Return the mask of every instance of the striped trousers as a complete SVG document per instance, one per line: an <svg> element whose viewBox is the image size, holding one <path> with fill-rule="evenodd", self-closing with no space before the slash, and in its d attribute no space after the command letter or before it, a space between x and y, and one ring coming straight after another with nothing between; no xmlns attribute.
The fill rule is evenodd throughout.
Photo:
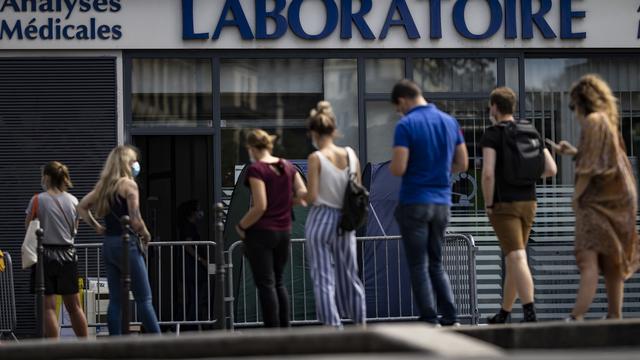
<svg viewBox="0 0 640 360"><path fill-rule="evenodd" d="M358 275L355 232L347 232L341 235L338 234L338 225L341 215L341 210L322 206L315 206L310 209L305 228L307 243L306 247L311 276L314 286L317 317L323 324L337 327L341 326L341 314L346 315L358 324L365 324L366 317L364 288Z"/></svg>

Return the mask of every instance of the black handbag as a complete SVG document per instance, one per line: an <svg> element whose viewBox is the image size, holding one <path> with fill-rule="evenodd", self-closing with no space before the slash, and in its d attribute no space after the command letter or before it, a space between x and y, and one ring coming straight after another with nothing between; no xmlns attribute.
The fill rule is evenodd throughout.
<svg viewBox="0 0 640 360"><path fill-rule="evenodd" d="M351 149L347 148L348 169L349 177L344 197L341 220L339 224L339 232L346 232L353 231L363 226L367 221L369 210L369 193L365 187L358 183L357 179L355 166L352 166Z"/></svg>

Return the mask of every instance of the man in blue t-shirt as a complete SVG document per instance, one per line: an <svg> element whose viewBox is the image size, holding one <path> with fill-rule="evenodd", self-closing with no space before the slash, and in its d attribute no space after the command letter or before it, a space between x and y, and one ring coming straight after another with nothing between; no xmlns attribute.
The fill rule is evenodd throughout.
<svg viewBox="0 0 640 360"><path fill-rule="evenodd" d="M402 177L402 182L399 203L395 215L400 227L411 276L413 290L420 313L420 320L433 324L458 325L457 314L449 279L442 264L442 244L449 219L452 193L451 186L451 173L464 172L468 167L468 155L460 127L456 120L425 100L419 87L413 81L403 80L396 84L392 92L392 101L397 111L405 115L396 126L392 162L390 168L393 175ZM436 304L441 312L439 322Z"/></svg>

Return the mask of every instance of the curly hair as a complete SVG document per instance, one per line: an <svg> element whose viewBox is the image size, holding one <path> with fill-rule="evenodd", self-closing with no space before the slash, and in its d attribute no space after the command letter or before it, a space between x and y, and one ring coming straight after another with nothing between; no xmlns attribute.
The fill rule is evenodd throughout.
<svg viewBox="0 0 640 360"><path fill-rule="evenodd" d="M614 133L618 132L619 126L619 120L618 99L614 96L612 91L606 82L600 76L593 74L583 76L577 83L572 86L570 93L571 105L580 109L587 116L593 113L601 112L607 116L608 124L611 129Z"/></svg>

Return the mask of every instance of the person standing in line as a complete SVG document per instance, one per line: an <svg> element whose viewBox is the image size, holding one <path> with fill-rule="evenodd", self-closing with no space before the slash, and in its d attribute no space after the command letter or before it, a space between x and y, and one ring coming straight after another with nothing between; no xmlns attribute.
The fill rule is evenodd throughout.
<svg viewBox="0 0 640 360"><path fill-rule="evenodd" d="M81 218L100 235L104 235L102 251L103 259L106 269L109 293L109 303L107 316L109 335L120 335L122 331L121 313L122 307L130 304L122 304L121 288L122 238L123 229L120 220L122 216L129 215L131 228L140 235L144 247L152 240L141 214L139 206L139 190L135 178L140 174L140 166L136 149L128 145L122 145L113 149L107 159L98 182L92 191L83 198L78 207ZM134 236L129 243L129 262L132 290L138 310L138 314L147 333L160 333L158 322L152 303L152 296L143 252L137 240ZM91 213L95 209L96 216L103 219L106 226L102 226Z"/></svg>
<svg viewBox="0 0 640 360"><path fill-rule="evenodd" d="M391 100L396 110L405 116L396 125L393 153L390 170L393 175L402 177L399 204L395 212L395 217L399 225L411 276L413 292L420 315L420 320L431 324L448 326L459 325L451 285L442 263L442 245L449 220L452 194L451 181L452 173L465 172L468 167L468 155L460 126L456 120L425 100L418 85L409 80L402 80L393 87ZM441 318L440 320L436 311L436 299Z"/></svg>
<svg viewBox="0 0 640 360"><path fill-rule="evenodd" d="M300 174L290 162L272 155L275 138L262 130L257 129L249 132L246 140L248 153L252 163L247 170L245 186L250 187L252 203L249 210L236 226L240 238L244 240L245 254L249 261L258 291L265 327L290 327L290 320L288 293L283 281L284 270L289 259L292 222L292 208L295 203L304 203L300 200L306 195L306 188Z"/></svg>
<svg viewBox="0 0 640 360"><path fill-rule="evenodd" d="M77 257L74 245L74 240L78 225L77 198L66 191L73 187L67 166L57 161L52 161L43 167L41 183L44 191L32 198L26 211L27 216L25 222L27 227L31 219L38 218L44 231L43 244L44 249L42 263L44 267L44 284L45 288L44 311L45 337L54 338L59 337L59 328L56 311L56 295L61 295L65 306L69 314L72 327L77 337L88 337L88 331L87 320L80 304L78 280ZM32 288L35 289L36 266L34 265L31 272Z"/></svg>
<svg viewBox="0 0 640 360"><path fill-rule="evenodd" d="M640 247L636 228L637 198L636 182L621 134L617 101L607 83L595 75L586 75L573 86L570 92L570 108L574 113L581 127L580 141L577 148L565 141L560 142L556 150L561 154L575 156L575 186L573 204L576 217L575 254L578 267L580 271L580 285L575 305L568 320L582 320L589 309L597 289L600 270L604 275L608 304L607 319L621 319L624 293L624 281L633 275L638 269Z"/></svg>
<svg viewBox="0 0 640 360"><path fill-rule="evenodd" d="M334 144L337 133L336 119L329 102L321 100L311 112L308 121L308 129L313 145L317 150L308 157L308 179L309 191L306 199L308 203L313 204L308 216L305 228L307 243L307 251L316 302L316 309L320 322L329 326L342 327L340 313L346 314L357 324L364 325L366 321L366 308L364 288L358 274L355 231L342 231L339 227L344 199L350 174L354 172L357 176L357 183L361 182L360 167L358 159L354 151L349 147L343 148Z"/></svg>
<svg viewBox="0 0 640 360"><path fill-rule="evenodd" d="M526 247L536 211L536 182L525 185L515 185L508 182L502 174L509 165L505 163L503 140L508 126L516 124L513 114L516 108L517 98L515 93L511 88L502 87L494 90L490 95L490 117L493 125L487 129L480 143L483 153L482 188L485 201L486 212L497 236L505 259L506 272L504 283L502 308L498 313L488 319L489 324L505 323L510 320L512 308L518 295L522 304L524 322L537 322L534 304L534 286L527 260ZM544 149L544 167L543 178L557 175L557 168L555 162L548 150Z"/></svg>

